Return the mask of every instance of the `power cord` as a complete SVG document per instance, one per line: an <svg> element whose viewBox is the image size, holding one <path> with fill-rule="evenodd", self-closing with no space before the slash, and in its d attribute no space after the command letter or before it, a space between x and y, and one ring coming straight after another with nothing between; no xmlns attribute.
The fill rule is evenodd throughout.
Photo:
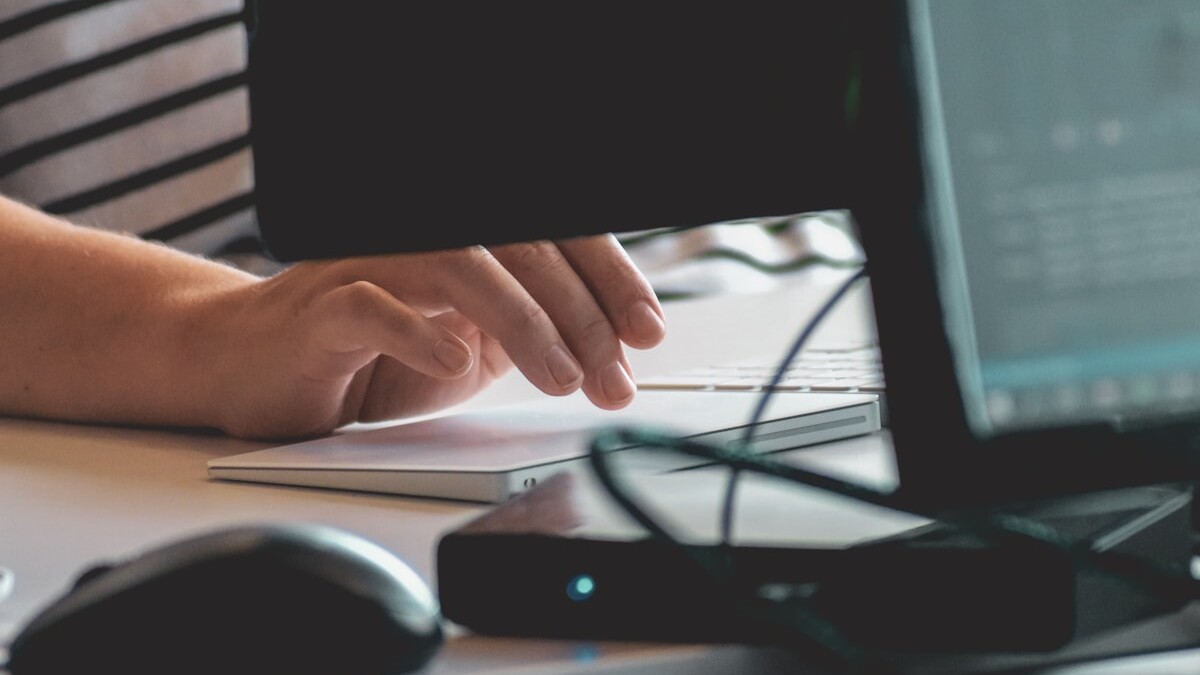
<svg viewBox="0 0 1200 675"><path fill-rule="evenodd" d="M814 315L807 323L789 348L768 384L764 387L741 440L742 444L747 447L752 443L754 431L762 421L772 396L777 389L791 364L809 341L816 330L834 308L857 282L868 277L866 267L860 267L857 271L842 283L822 304ZM736 501L736 489L740 472L737 468L730 467L730 474L724 496L721 520L721 543L728 547L732 536L733 508Z"/></svg>
<svg viewBox="0 0 1200 675"><path fill-rule="evenodd" d="M782 640L792 645L797 638L817 651L809 657L820 659L823 665L862 675L902 675L902 671L854 643L831 621L825 618L807 601L783 604L766 597L741 595L734 591L736 574L731 553L733 511L739 474L748 467L737 462L725 461L718 449L711 448L716 454L710 458L729 466L730 474L724 494L721 521L721 546L714 552L685 546L659 522L637 503L620 483L607 459L609 453L628 446L622 444L630 441L640 446L689 452L679 438L645 429L616 428L603 431L593 440L590 453L591 466L600 482L619 505L654 537L668 543L684 553L682 559L699 566L716 581L717 591L722 592L752 620L759 622L767 629L783 633ZM760 397L741 442L745 446L751 442L755 425L760 422L768 406L770 394L777 388L788 367L824 319L857 281L866 277L866 268L860 268L837 288L825 301L788 349L785 357Z"/></svg>
<svg viewBox="0 0 1200 675"><path fill-rule="evenodd" d="M1188 569L1117 551L1093 551L1088 544L1072 540L1040 522L1005 514L955 515L923 508L888 492L794 466L754 453L750 448L755 426L760 423L771 397L790 364L820 324L857 281L867 277L865 266L852 275L828 298L796 338L759 401L739 445L727 449L646 428L614 428L602 430L592 440L589 457L594 474L615 501L652 536L680 550L683 559L700 566L714 581L721 592L733 594L749 620L757 621L779 633L792 646L816 648L806 654L844 672L865 675L896 675L903 672L898 666L849 639L834 621L822 615L808 598L791 596L784 601L739 592L730 553L738 477L746 471L767 475L900 512L920 516L1003 546L1048 547L1067 558L1077 572L1087 570L1102 574L1169 602L1200 599L1200 585ZM685 545L635 500L609 464L609 454L631 446L680 452L728 467L730 473L722 503L720 545L715 551Z"/></svg>

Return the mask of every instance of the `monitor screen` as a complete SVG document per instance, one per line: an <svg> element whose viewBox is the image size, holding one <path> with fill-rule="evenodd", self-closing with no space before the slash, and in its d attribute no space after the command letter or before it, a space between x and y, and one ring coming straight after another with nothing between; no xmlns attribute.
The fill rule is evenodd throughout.
<svg viewBox="0 0 1200 675"><path fill-rule="evenodd" d="M856 50L862 54L861 96L850 135L854 165L851 205L868 260L901 491L934 505L992 504L1103 488L1191 478L1200 427L1200 95L1200 7L1187 0L1142 3L1132 0L899 0L877 5L878 22L861 24Z"/></svg>
<svg viewBox="0 0 1200 675"><path fill-rule="evenodd" d="M844 100L848 66L844 36L847 12L836 2L798 8L786 1L754 2L737 8L691 3L513 1L384 3L366 0L325 3L261 0L252 3L249 75L258 219L265 246L281 261L411 251L774 217L843 206Z"/></svg>
<svg viewBox="0 0 1200 675"><path fill-rule="evenodd" d="M940 290L969 420L979 434L1200 409L1200 101L1200 6L1190 0L1166 0L1150 3L1121 0L1005 0L925 0L912 4L917 81L927 104L922 111Z"/></svg>

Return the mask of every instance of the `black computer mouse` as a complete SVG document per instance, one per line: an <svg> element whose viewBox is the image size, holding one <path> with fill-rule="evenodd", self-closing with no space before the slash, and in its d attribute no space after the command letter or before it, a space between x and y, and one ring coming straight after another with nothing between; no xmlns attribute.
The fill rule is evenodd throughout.
<svg viewBox="0 0 1200 675"><path fill-rule="evenodd" d="M10 675L61 675L86 672L135 674L221 673L354 675L359 674L393 675L420 669L444 642L439 606L428 586L408 565L382 547L349 532L320 525L253 525L217 531L174 542L113 565L93 568L23 627L8 648Z"/></svg>

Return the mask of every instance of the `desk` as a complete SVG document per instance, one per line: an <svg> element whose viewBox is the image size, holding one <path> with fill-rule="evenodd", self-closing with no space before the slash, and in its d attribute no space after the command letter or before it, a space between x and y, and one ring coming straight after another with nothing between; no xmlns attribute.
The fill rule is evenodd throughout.
<svg viewBox="0 0 1200 675"><path fill-rule="evenodd" d="M186 536L243 523L313 521L343 528L377 541L408 561L425 578L433 583L434 547L440 535L482 512L481 505L301 488L209 481L205 463L212 458L262 448L265 444L203 434L0 419L0 562L16 571L14 595L0 604L0 639L7 642L36 610L68 586L76 575L92 563L120 558ZM429 673L622 672L687 673L798 672L786 653L744 647L636 644L596 644L495 638L454 633ZM651 375L770 349L780 352L842 274L825 270L775 291L745 296L722 296L667 305L669 338L659 349L630 355L637 373ZM833 315L816 339L868 330L866 292L859 292ZM886 453L885 436L854 439L821 449L833 462L848 456ZM501 382L469 404L482 407L538 394L515 376ZM1111 672L1183 672L1172 655L1150 670L1146 660L1135 670ZM1169 628L1200 636L1200 618L1172 622ZM1189 672L1200 671L1200 652L1186 658ZM711 321L727 313L740 320Z"/></svg>

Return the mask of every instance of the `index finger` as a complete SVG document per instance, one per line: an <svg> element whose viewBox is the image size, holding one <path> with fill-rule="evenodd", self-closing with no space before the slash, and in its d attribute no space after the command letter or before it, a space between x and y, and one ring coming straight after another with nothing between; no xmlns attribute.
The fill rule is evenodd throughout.
<svg viewBox="0 0 1200 675"><path fill-rule="evenodd" d="M566 395L578 389L585 378L583 369L547 311L519 280L484 247L470 247L414 257L403 262L409 266L418 265L415 276L424 279L420 293L428 305L451 305L486 333L498 341L515 365L534 386L551 395ZM400 296L413 289L399 284L382 281L381 285ZM411 280L414 274L404 274Z"/></svg>
<svg viewBox="0 0 1200 675"><path fill-rule="evenodd" d="M665 322L663 310L651 285L614 236L610 235L576 238L556 242L559 248L603 310L620 339L629 346L641 349L650 348L660 343L665 338Z"/></svg>

